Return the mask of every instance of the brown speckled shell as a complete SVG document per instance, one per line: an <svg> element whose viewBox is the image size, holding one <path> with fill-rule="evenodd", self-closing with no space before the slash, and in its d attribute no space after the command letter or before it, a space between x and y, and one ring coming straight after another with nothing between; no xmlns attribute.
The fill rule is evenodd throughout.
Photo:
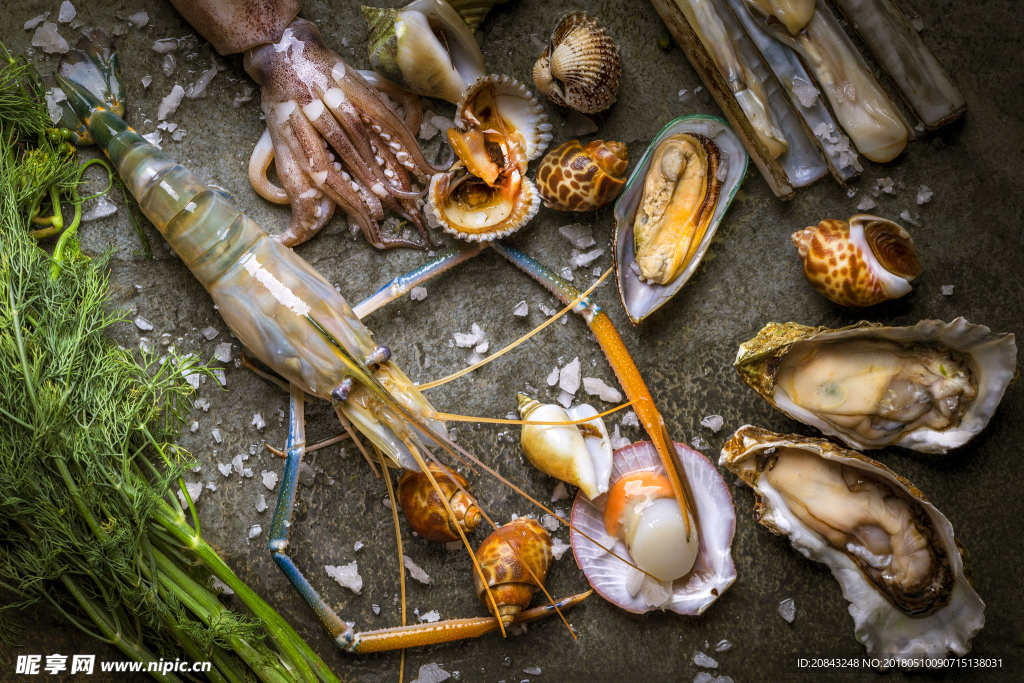
<svg viewBox="0 0 1024 683"><path fill-rule="evenodd" d="M534 64L533 77L537 89L556 103L587 114L603 111L614 103L618 89L621 67L618 47L596 20L583 12L574 12L563 17L553 31L550 45Z"/></svg>
<svg viewBox="0 0 1024 683"><path fill-rule="evenodd" d="M460 537L437 492L423 472L407 471L399 482L397 497L402 511L414 531L428 540L440 543L459 541ZM428 467L464 530L470 532L478 526L481 516L474 500L460 491L455 481L468 491L468 481L454 470L449 474L431 462Z"/></svg>
<svg viewBox="0 0 1024 683"><path fill-rule="evenodd" d="M485 539L476 552L476 557L498 606L498 615L507 626L520 611L528 607L534 593L539 591L552 562L552 543L550 535L535 519L519 518L497 529ZM474 571L474 586L479 599L494 613L479 574Z"/></svg>
<svg viewBox="0 0 1024 683"><path fill-rule="evenodd" d="M563 144L546 155L537 171L537 187L544 204L550 208L566 211L582 212L595 210L605 206L615 199L625 185L628 154L626 145L620 142L595 140L583 145L576 139Z"/></svg>
<svg viewBox="0 0 1024 683"><path fill-rule="evenodd" d="M884 219L857 215L850 220L861 219L864 223L864 235L870 249L868 254L850 239L850 222L827 218L815 226L808 227L793 234L792 239L804 264L805 277L814 289L835 303L846 306L861 307L875 305L891 298L873 272L871 267L880 267L909 281L920 273L920 265L910 236L902 227Z"/></svg>

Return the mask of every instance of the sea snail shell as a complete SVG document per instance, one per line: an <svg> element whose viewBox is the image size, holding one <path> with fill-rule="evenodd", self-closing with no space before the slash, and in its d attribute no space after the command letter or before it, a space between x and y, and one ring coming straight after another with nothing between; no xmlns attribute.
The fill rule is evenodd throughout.
<svg viewBox="0 0 1024 683"><path fill-rule="evenodd" d="M528 518L519 518L495 530L487 537L476 551L476 557L497 606L497 614L495 614L480 574L474 571L474 584L478 597L505 626L509 626L518 614L529 606L534 593L540 590L552 561L552 542L549 533L535 520Z"/></svg>
<svg viewBox="0 0 1024 683"><path fill-rule="evenodd" d="M628 161L627 145L619 142L595 140L583 145L576 139L563 144L546 155L537 171L537 186L544 205L557 210L580 212L596 210L605 206L615 199L625 184Z"/></svg>
<svg viewBox="0 0 1024 683"><path fill-rule="evenodd" d="M804 264L804 273L812 287L827 298L840 305L862 307L901 297L911 291L910 281L919 275L921 268L915 247L910 235L904 228L889 220L871 215L854 215L847 221L826 219L791 236Z"/></svg>
<svg viewBox="0 0 1024 683"><path fill-rule="evenodd" d="M556 103L587 114L603 111L614 103L618 87L621 68L618 47L597 21L583 12L574 12L563 17L553 31L550 44L534 65L533 76L536 88Z"/></svg>
<svg viewBox="0 0 1024 683"><path fill-rule="evenodd" d="M473 498L460 490L455 481L468 491L469 482L455 471L448 473L431 462L427 466L456 516L454 521L449 516L438 494L423 471L407 471L399 482L397 496L402 511L412 528L421 536L431 541L442 543L457 541L461 538L456 527L461 527L465 533L473 532L481 520L481 512Z"/></svg>

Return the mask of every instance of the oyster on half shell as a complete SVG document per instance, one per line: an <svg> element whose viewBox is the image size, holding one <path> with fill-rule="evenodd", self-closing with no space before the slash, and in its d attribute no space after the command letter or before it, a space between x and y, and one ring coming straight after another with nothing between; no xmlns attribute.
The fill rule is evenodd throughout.
<svg viewBox="0 0 1024 683"><path fill-rule="evenodd" d="M843 440L854 449L869 449L897 445L924 452L942 453L964 444L987 425L1016 369L1015 335L994 333L988 328L959 318L950 323L925 320L912 327L883 327L864 322L842 329L815 328L792 323L766 325L755 338L740 346L735 364L742 379L771 404L793 418Z"/></svg>
<svg viewBox="0 0 1024 683"><path fill-rule="evenodd" d="M984 625L984 604L966 577L963 552L947 519L910 483L881 464L823 439L778 434L747 425L739 429L723 447L720 462L755 491L755 519L774 533L787 536L794 548L809 558L827 565L841 586L855 624L855 635L871 655L937 657L967 654L973 638Z"/></svg>

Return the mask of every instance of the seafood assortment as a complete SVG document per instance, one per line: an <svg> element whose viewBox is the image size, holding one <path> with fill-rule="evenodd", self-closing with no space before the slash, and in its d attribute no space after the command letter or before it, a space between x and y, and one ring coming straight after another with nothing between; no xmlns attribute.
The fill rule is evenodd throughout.
<svg viewBox="0 0 1024 683"><path fill-rule="evenodd" d="M608 433L603 421L592 406L583 404L566 409L556 405L544 405L523 394L518 394L519 413L525 422L521 432L521 442L523 453L532 464L544 473L577 487L591 499L608 491L608 483L612 467L612 450ZM530 425L531 417L534 422L573 422L595 416L592 421L577 424L555 425Z"/></svg>
<svg viewBox="0 0 1024 683"><path fill-rule="evenodd" d="M618 89L621 67L618 47L597 20L583 12L574 12L563 17L554 29L548 46L535 63L532 71L536 89L557 104L587 114L597 113L610 107L615 101Z"/></svg>
<svg viewBox="0 0 1024 683"><path fill-rule="evenodd" d="M476 559L483 572L473 574L474 584L478 597L505 626L509 626L518 615L529 606L534 594L541 590L552 562L552 541L549 532L535 520L530 518L518 518L498 528L482 541L476 552Z"/></svg>
<svg viewBox="0 0 1024 683"><path fill-rule="evenodd" d="M994 333L989 328L958 318L951 323L929 320L910 327L888 327L863 323L841 329L815 328L793 323L768 325L753 339L741 345L735 363L741 378L769 403L786 414L860 450L896 445L923 452L942 453L965 444L988 424L1016 370L1015 335Z"/></svg>
<svg viewBox="0 0 1024 683"><path fill-rule="evenodd" d="M580 212L597 210L612 202L625 185L628 160L628 151L625 144L612 141L595 140L583 145L577 140L571 140L548 152L537 169L537 186L544 205L557 210Z"/></svg>
<svg viewBox="0 0 1024 683"><path fill-rule="evenodd" d="M746 172L747 156L738 138L720 118L690 115L674 120L658 134L633 172L616 204L614 242L617 280L623 305L632 322L637 324L666 303L693 274L710 245L712 239Z"/></svg>
<svg viewBox="0 0 1024 683"><path fill-rule="evenodd" d="M793 234L792 239L803 262L805 277L815 290L837 304L858 307L869 306L906 295L912 290L910 282L920 274L921 267L913 241L906 229L891 221L875 216L861 214L851 217L848 222L829 218Z"/></svg>
<svg viewBox="0 0 1024 683"><path fill-rule="evenodd" d="M755 491L755 519L775 534L787 536L793 547L806 557L826 565L840 584L854 622L856 639L866 646L868 655L931 657L967 654L973 638L984 627L984 604L971 585L966 568L966 554L946 517L910 482L874 460L821 439L779 434L747 425L739 429L723 447L720 462Z"/></svg>

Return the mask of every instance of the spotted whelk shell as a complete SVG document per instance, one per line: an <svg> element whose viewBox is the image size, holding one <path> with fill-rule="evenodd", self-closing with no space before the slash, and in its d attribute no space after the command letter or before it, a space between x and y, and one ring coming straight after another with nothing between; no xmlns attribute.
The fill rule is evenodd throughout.
<svg viewBox="0 0 1024 683"><path fill-rule="evenodd" d="M546 155L537 171L537 185L545 206L558 210L579 212L596 210L609 204L619 193L625 184L628 155L626 144L618 142L595 140L583 145L576 139L563 144Z"/></svg>
<svg viewBox="0 0 1024 683"><path fill-rule="evenodd" d="M589 114L605 110L615 102L621 68L618 47L596 20L582 11L565 15L554 29L550 44L534 65L533 76L537 89L558 104Z"/></svg>

